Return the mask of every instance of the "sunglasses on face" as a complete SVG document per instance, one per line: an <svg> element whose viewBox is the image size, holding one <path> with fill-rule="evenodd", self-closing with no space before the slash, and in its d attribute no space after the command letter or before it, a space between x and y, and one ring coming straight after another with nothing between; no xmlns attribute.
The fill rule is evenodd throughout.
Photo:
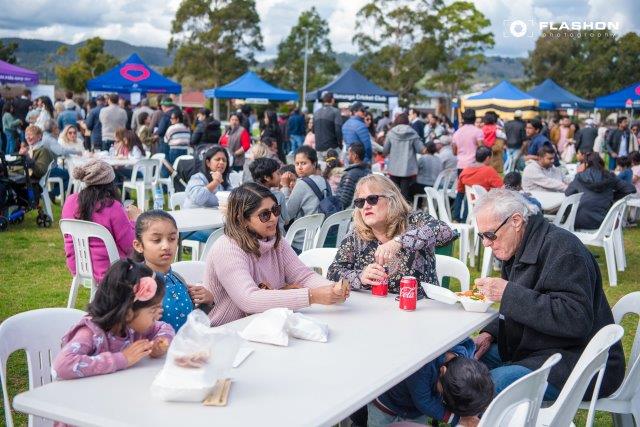
<svg viewBox="0 0 640 427"><path fill-rule="evenodd" d="M498 238L497 233L508 221L511 217L512 216L509 216L499 225L495 231L479 232L478 235L481 240L486 239L487 239L493 242Z"/></svg>
<svg viewBox="0 0 640 427"><path fill-rule="evenodd" d="M281 207L279 204L275 204L271 209L264 210L258 213L257 215L259 220L263 223L266 223L270 220L272 213L276 218L280 216L281 212Z"/></svg>
<svg viewBox="0 0 640 427"><path fill-rule="evenodd" d="M365 198L356 198L353 202L355 207L356 207L360 209L364 208L365 202L371 206L375 206L378 202L381 197L387 197L383 195L370 195Z"/></svg>

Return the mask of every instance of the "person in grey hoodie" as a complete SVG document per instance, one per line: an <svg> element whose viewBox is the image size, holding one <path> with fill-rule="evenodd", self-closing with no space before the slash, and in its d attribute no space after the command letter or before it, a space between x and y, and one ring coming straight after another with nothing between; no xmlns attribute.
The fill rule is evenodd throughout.
<svg viewBox="0 0 640 427"><path fill-rule="evenodd" d="M586 155L584 163L580 165L579 171L573 182L571 182L565 192L567 196L577 193L583 193L576 215L575 224L575 229L598 229L614 202L629 194L635 193L637 189L631 184L621 180L615 175L604 168L604 162L598 153L593 152Z"/></svg>
<svg viewBox="0 0 640 427"><path fill-rule="evenodd" d="M315 175L318 161L316 150L308 146L303 146L298 148L295 155L294 162L296 170L297 178L291 173L285 173L282 177L281 182L283 185L281 189L285 196L287 202L286 209L288 216L294 221L305 216L318 213L320 201L312 189L302 178L309 177L326 196L326 192L328 185L328 181L321 176ZM304 233L298 233L294 239L291 245L297 253L301 252L304 239Z"/></svg>
<svg viewBox="0 0 640 427"><path fill-rule="evenodd" d="M394 121L393 126L387 134L383 149L383 153L388 159L388 164L386 170L390 178L399 188L403 196L407 201L411 202L411 191L418 172L417 154L421 154L425 152L425 148L416 132L409 124L409 120L407 114L403 113L398 115Z"/></svg>

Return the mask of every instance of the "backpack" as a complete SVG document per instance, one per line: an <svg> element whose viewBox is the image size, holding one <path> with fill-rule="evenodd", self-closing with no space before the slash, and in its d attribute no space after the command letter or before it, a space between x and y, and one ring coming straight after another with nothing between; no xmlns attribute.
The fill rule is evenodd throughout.
<svg viewBox="0 0 640 427"><path fill-rule="evenodd" d="M318 198L320 202L318 209L319 213L323 213L325 216L325 218L343 210L342 204L337 197L332 195L331 187L325 178L327 196L325 197L323 193L312 179L308 177L301 178L312 190Z"/></svg>

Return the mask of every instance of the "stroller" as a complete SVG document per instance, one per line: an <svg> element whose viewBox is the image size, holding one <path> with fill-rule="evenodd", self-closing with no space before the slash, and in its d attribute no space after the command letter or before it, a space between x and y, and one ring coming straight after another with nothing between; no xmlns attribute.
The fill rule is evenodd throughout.
<svg viewBox="0 0 640 427"><path fill-rule="evenodd" d="M30 177L29 170L25 158L21 156L14 160L7 161L4 152L0 151L0 232L6 231L10 224L22 223L27 212L38 209L38 214L36 220L38 226L49 228L52 224L52 218L46 214L39 204L39 193L40 191L38 183L33 183ZM17 171L22 171L22 173L17 173Z"/></svg>

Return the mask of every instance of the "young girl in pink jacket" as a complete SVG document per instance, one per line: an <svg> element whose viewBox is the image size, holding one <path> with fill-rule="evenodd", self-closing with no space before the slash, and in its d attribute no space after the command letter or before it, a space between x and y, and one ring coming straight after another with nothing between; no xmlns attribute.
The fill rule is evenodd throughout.
<svg viewBox="0 0 640 427"><path fill-rule="evenodd" d="M135 237L135 221L140 212L135 206L129 206L126 210L119 201L120 195L117 187L114 182L115 173L112 167L102 160L93 159L85 164L74 168L73 173L74 178L82 181L86 186L82 191L70 195L66 200L62 210L61 219L76 219L93 222L104 226L114 238L120 258L126 258L132 250L132 244ZM105 245L101 240L90 238L89 242L93 275L96 282L100 282L110 265L109 257ZM65 245L66 263L72 275L76 275L76 263L72 240L71 236L65 235Z"/></svg>
<svg viewBox="0 0 640 427"><path fill-rule="evenodd" d="M62 339L62 349L53 362L52 374L55 378L65 380L110 373L130 367L146 357L161 357L165 355L170 342L174 336L173 328L169 324L157 320L162 316L162 302L165 291L164 282L153 273L147 266L128 260L120 260L109 269L98 289L94 299L89 305L88 312Z"/></svg>

